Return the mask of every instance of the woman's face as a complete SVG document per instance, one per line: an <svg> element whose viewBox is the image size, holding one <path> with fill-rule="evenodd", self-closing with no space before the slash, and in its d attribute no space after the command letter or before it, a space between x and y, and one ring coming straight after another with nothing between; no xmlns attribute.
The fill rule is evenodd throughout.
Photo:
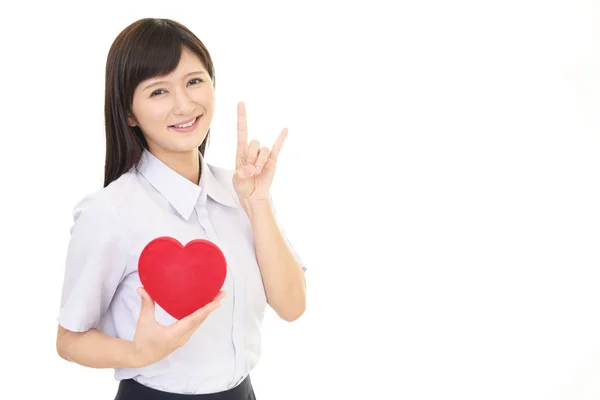
<svg viewBox="0 0 600 400"><path fill-rule="evenodd" d="M148 144L149 150L155 154L195 152L205 138L213 116L215 100L213 84L207 71L198 57L193 53L184 47L180 61L176 69L169 75L147 79L139 84L134 91L132 110L133 114L128 117L129 126L139 126ZM187 126L193 122L192 127Z"/></svg>

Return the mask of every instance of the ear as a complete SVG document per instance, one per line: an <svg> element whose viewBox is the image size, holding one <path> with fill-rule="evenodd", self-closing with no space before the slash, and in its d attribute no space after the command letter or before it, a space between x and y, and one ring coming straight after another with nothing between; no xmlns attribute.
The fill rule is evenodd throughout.
<svg viewBox="0 0 600 400"><path fill-rule="evenodd" d="M129 113L127 113L127 118L128 124L130 127L134 127L137 126L137 122L135 118Z"/></svg>

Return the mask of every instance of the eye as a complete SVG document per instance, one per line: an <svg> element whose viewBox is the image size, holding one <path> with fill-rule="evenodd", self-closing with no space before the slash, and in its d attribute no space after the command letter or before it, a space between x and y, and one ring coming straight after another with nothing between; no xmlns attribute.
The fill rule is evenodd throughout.
<svg viewBox="0 0 600 400"><path fill-rule="evenodd" d="M190 80L189 83L196 81L199 83L203 81L202 80L197 78Z"/></svg>
<svg viewBox="0 0 600 400"><path fill-rule="evenodd" d="M160 89L158 90L157 90L151 93L150 97L153 97L162 93L159 92L164 92L164 90Z"/></svg>

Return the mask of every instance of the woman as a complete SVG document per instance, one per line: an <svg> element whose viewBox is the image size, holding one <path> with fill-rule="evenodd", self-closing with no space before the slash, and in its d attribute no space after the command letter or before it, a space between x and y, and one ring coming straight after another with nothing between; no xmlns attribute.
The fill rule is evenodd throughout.
<svg viewBox="0 0 600 400"><path fill-rule="evenodd" d="M258 363L261 345L260 328L267 303L284 320L293 321L303 314L305 307L305 267L277 223L269 190L274 177L277 159L287 134L284 128L271 150L252 140L248 145L245 105L238 103L238 140L235 172L206 164L204 157L215 102L214 93L215 75L210 55L199 39L182 24L167 19L142 19L130 25L114 40L107 58L105 103L106 155L104 188L81 199L73 211L74 221L67 255L57 338L57 351L63 359L94 368L114 368L119 385L116 399L255 399L249 373ZM183 244L195 239L206 239L220 247L227 261L227 275L221 291L213 301L185 318L176 320L155 303L141 285L136 264L145 245L158 236L171 236Z"/></svg>

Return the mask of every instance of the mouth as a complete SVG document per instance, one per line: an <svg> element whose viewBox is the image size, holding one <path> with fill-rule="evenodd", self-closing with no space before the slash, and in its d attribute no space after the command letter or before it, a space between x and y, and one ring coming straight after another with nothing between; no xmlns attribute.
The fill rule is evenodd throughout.
<svg viewBox="0 0 600 400"><path fill-rule="evenodd" d="M203 114L195 118L180 124L174 125L170 125L168 128L173 130L177 132L184 133L193 131L197 126L200 120L203 116Z"/></svg>

